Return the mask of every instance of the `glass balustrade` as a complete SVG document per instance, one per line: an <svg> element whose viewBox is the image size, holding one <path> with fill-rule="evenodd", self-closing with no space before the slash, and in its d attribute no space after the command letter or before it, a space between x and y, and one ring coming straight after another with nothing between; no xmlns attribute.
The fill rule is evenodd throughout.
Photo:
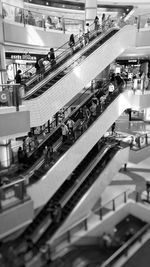
<svg viewBox="0 0 150 267"><path fill-rule="evenodd" d="M77 20L69 18L64 18L61 13L58 17L53 15L49 11L49 15L39 12L31 11L27 9L11 5L7 3L3 3L2 5L2 9L3 19L8 20L19 23L24 24L24 26L29 25L35 26L41 28L42 28L47 31L52 30L57 30L65 32L65 31L72 32L78 32L80 27L83 29L84 24L84 20L77 19Z"/></svg>
<svg viewBox="0 0 150 267"><path fill-rule="evenodd" d="M10 184L0 185L0 212L2 212L7 209L13 206L15 206L21 203L22 203L28 199L29 199L26 192L26 186L25 181L26 180L23 179L19 180ZM0 183L2 184L2 179L0 176ZM3 179L4 181L4 178Z"/></svg>

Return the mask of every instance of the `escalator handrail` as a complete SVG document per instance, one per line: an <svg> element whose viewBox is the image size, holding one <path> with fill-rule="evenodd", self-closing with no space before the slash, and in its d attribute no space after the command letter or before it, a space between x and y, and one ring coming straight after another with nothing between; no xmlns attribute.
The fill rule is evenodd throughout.
<svg viewBox="0 0 150 267"><path fill-rule="evenodd" d="M62 208L66 205L68 201L73 195L84 181L85 180L87 176L97 164L102 158L105 154L111 147L113 145L109 144L111 145L106 144L106 145L103 149L103 151L100 151L99 155L98 153L98 157L97 161L95 158L94 161L92 163L92 167L91 165L89 170L86 170L86 174L81 173L83 174L81 174L82 177L80 181L78 180L78 183L74 185L76 186L73 188L72 189L72 190L69 195L64 197L64 200L61 200L61 204ZM88 167L86 168L89 168L89 164ZM79 179L79 177L77 178Z"/></svg>

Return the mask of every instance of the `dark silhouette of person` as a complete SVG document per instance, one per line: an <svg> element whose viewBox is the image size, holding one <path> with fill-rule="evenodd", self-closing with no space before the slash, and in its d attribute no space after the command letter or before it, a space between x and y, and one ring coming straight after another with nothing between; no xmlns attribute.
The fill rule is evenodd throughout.
<svg viewBox="0 0 150 267"><path fill-rule="evenodd" d="M74 34L71 34L70 37L69 42L69 46L72 48L75 44Z"/></svg>
<svg viewBox="0 0 150 267"><path fill-rule="evenodd" d="M18 84L21 84L21 80L22 82L21 77L21 70L19 69L16 74L15 78L15 82Z"/></svg>

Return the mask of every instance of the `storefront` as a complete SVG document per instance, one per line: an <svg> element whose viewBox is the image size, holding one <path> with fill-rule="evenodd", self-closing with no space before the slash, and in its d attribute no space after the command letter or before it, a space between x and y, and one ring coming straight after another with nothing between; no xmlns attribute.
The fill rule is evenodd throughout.
<svg viewBox="0 0 150 267"><path fill-rule="evenodd" d="M5 57L6 55L6 59L7 71L8 81L10 81L10 82L14 80L17 70L20 69L23 75L23 73L25 73L23 77L25 78L29 78L31 75L35 73L35 68L33 68L37 59L43 57L43 55L36 54L22 53L16 53L6 52Z"/></svg>

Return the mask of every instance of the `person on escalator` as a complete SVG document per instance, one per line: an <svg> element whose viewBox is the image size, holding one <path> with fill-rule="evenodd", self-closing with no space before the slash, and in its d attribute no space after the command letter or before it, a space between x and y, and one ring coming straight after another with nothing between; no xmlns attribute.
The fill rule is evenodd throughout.
<svg viewBox="0 0 150 267"><path fill-rule="evenodd" d="M66 124L68 128L70 137L74 139L75 137L74 132L74 128L75 122L70 118L69 118Z"/></svg>
<svg viewBox="0 0 150 267"><path fill-rule="evenodd" d="M50 48L50 50L48 54L47 53L47 58L49 62L50 60L51 66L52 68L56 63L55 55L54 48Z"/></svg>
<svg viewBox="0 0 150 267"><path fill-rule="evenodd" d="M85 28L85 34L84 32L85 40L85 44L86 46L89 42L90 40L89 33L90 35L90 30L89 23L86 23Z"/></svg>
<svg viewBox="0 0 150 267"><path fill-rule="evenodd" d="M99 28L99 24L100 26L99 21L99 19L97 15L94 20L95 27L95 31L97 31Z"/></svg>
<svg viewBox="0 0 150 267"><path fill-rule="evenodd" d="M36 73L37 77L37 81L39 81L40 77L40 68L39 63L37 58L35 65Z"/></svg>
<svg viewBox="0 0 150 267"><path fill-rule="evenodd" d="M38 61L39 67L40 67L39 74L39 78L41 81L44 77L45 70L45 66L43 62L44 62L44 58L40 58Z"/></svg>
<svg viewBox="0 0 150 267"><path fill-rule="evenodd" d="M67 125L64 123L63 122L61 126L62 134L62 143L65 143L67 140L69 131Z"/></svg>
<svg viewBox="0 0 150 267"><path fill-rule="evenodd" d="M62 215L62 211L61 204L60 203L56 203L54 206L53 217L54 215L53 222L57 224L58 223L60 222Z"/></svg>
<svg viewBox="0 0 150 267"><path fill-rule="evenodd" d="M75 44L74 34L71 34L70 37L69 41L69 45L72 50L72 52L74 52L74 48Z"/></svg>
<svg viewBox="0 0 150 267"><path fill-rule="evenodd" d="M22 82L21 74L21 70L19 69L16 74L15 79L16 84L21 84Z"/></svg>
<svg viewBox="0 0 150 267"><path fill-rule="evenodd" d="M24 153L22 147L19 147L17 154L18 154L18 163L21 164L23 163L24 157Z"/></svg>

